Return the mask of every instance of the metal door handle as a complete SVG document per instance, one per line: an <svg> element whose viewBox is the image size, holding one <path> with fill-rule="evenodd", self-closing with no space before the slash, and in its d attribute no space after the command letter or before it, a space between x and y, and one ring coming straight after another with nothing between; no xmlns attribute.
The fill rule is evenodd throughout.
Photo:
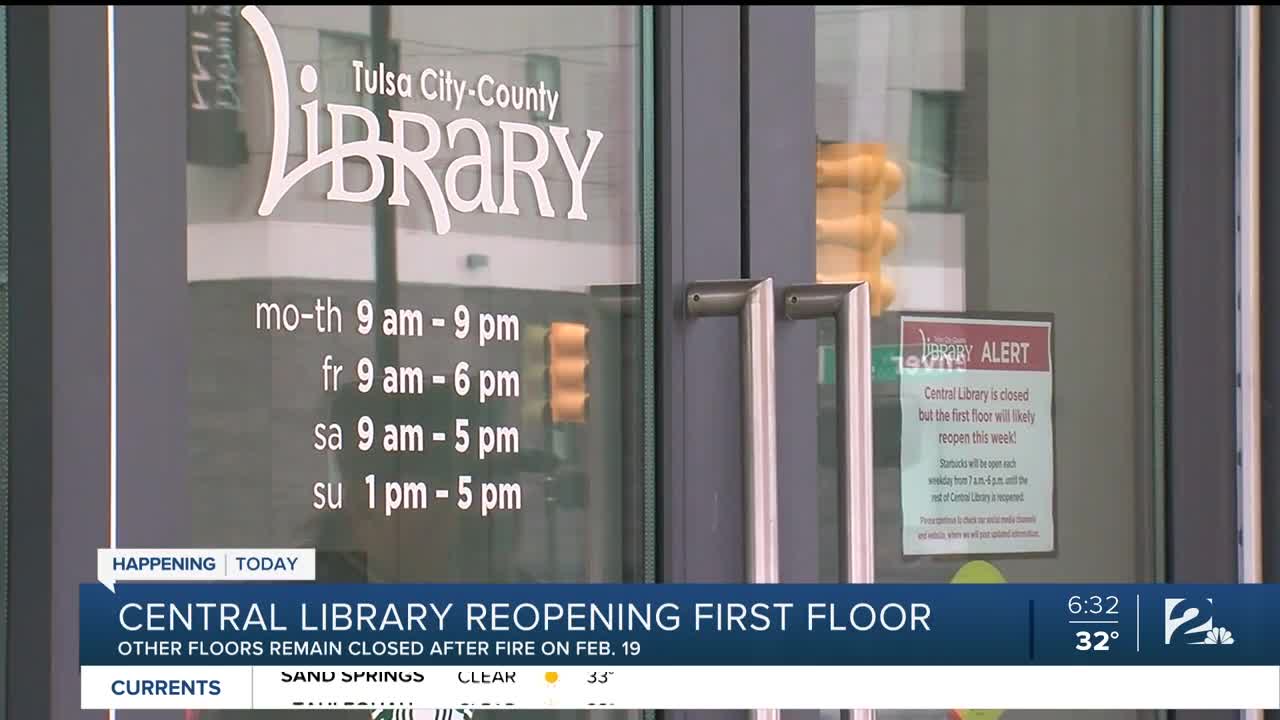
<svg viewBox="0 0 1280 720"><path fill-rule="evenodd" d="M836 322L837 466L838 477L839 579L842 583L874 583L874 531L870 314L870 289L866 283L798 285L786 288L783 300L785 313L789 319L811 319L834 316Z"/></svg>
<svg viewBox="0 0 1280 720"><path fill-rule="evenodd" d="M868 283L849 284L815 284L791 286L784 291L784 311L789 319L836 318L837 461L838 527L839 540L838 555L839 579L840 583L874 583L874 530L871 379L870 290ZM841 710L841 720L874 720L874 710Z"/></svg>
<svg viewBox="0 0 1280 720"><path fill-rule="evenodd" d="M746 567L750 583L779 583L779 561L776 447L776 415L774 345L775 303L772 278L760 280L734 280L695 282L688 286L686 296L687 313L691 317L738 316L740 325L742 372L742 427L744 454L746 529L749 535L746 545Z"/></svg>

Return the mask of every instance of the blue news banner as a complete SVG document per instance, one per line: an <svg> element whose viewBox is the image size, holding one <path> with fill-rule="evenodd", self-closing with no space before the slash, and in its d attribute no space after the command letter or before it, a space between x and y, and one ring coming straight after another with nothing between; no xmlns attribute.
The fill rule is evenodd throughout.
<svg viewBox="0 0 1280 720"><path fill-rule="evenodd" d="M80 658L82 666L528 666L535 665L686 666L1111 665L1280 665L1280 587L1272 585L661 585L537 585L129 584L121 584L113 592L100 584L82 584L80 591Z"/></svg>

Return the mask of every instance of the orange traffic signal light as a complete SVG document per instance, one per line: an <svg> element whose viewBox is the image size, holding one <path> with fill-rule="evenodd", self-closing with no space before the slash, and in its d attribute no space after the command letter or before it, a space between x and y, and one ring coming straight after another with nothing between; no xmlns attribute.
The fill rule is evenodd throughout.
<svg viewBox="0 0 1280 720"><path fill-rule="evenodd" d="M552 322L548 328L547 337L548 362L547 367L550 418L552 422L565 422L580 423L585 422L588 401L587 376L589 361L587 342L589 331L585 324L569 322Z"/></svg>
<svg viewBox="0 0 1280 720"><path fill-rule="evenodd" d="M903 175L899 166L887 157L886 145L880 143L823 143L818 146L816 170L817 178L817 278L819 282L868 282L871 287L873 315L878 315L893 302L895 291L893 284L882 272L882 260L898 243L898 227L883 217L883 202L901 188Z"/></svg>

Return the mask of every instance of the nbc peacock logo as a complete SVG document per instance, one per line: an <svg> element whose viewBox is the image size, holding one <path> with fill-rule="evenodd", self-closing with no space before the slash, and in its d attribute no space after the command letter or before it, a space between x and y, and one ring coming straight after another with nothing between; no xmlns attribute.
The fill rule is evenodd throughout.
<svg viewBox="0 0 1280 720"><path fill-rule="evenodd" d="M1213 599L1205 597L1202 602L1194 602L1186 598L1166 598L1164 606L1165 645L1230 645L1235 643L1235 638L1228 629L1215 623Z"/></svg>

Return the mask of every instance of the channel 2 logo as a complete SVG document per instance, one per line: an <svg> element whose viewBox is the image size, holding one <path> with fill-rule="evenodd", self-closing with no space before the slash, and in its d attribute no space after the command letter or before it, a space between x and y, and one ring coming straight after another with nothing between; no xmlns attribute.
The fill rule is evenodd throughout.
<svg viewBox="0 0 1280 720"><path fill-rule="evenodd" d="M1166 645L1227 645L1234 644L1235 640L1230 631L1224 627L1215 625L1213 614L1214 607L1212 598L1205 598L1199 603L1183 598L1166 598L1164 602L1164 632Z"/></svg>

